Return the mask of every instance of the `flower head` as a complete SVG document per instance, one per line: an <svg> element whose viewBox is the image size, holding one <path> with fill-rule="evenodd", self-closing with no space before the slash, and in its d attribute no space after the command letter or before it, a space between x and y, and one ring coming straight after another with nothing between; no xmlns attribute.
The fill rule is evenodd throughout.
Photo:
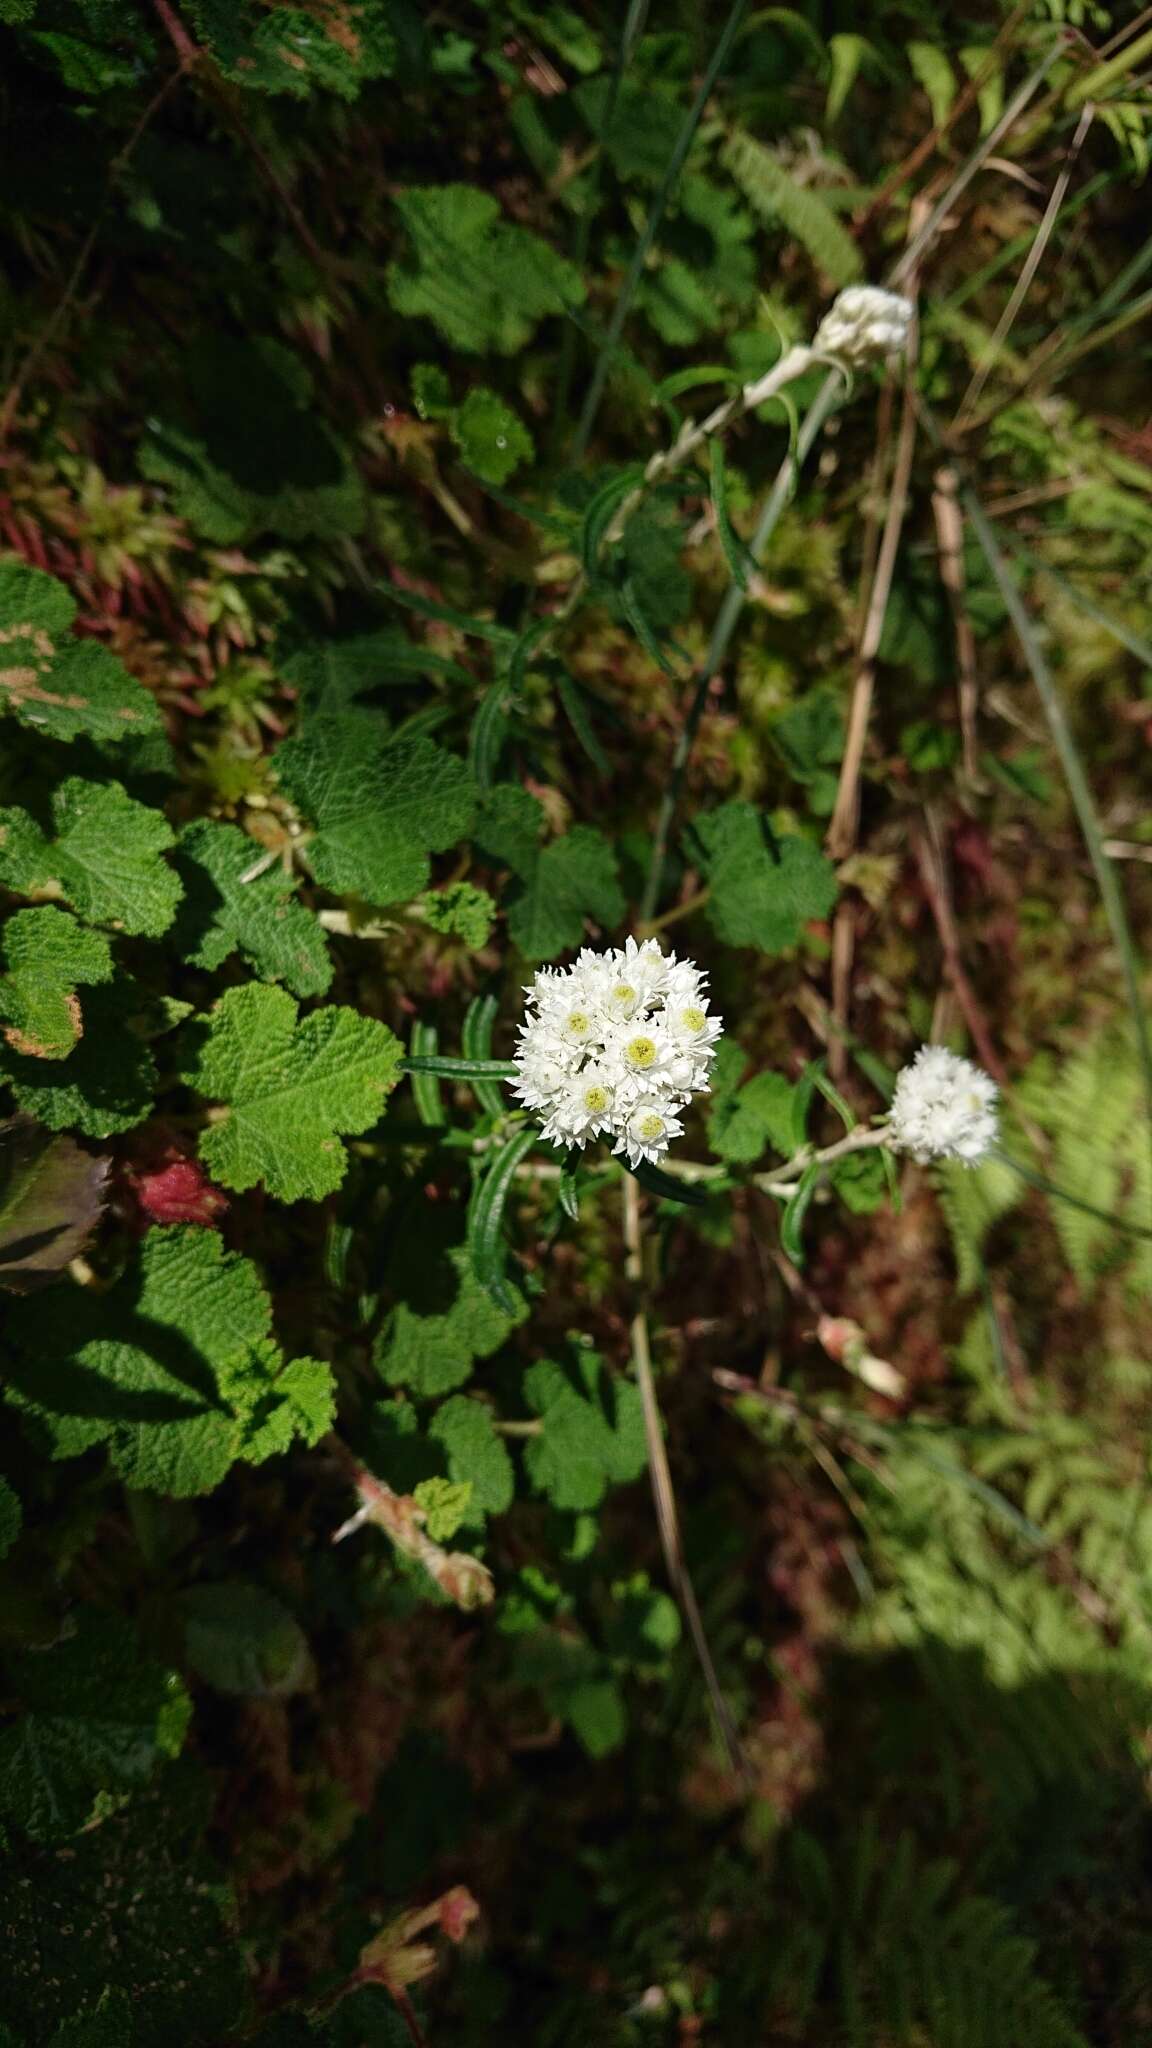
<svg viewBox="0 0 1152 2048"><path fill-rule="evenodd" d="M526 1015L516 1056L519 1071L512 1092L541 1119L543 1136L558 1147L581 1146L604 1133L633 1166L660 1158L684 1128L677 1113L696 1094L705 1093L722 1020L710 1014L704 977L694 964L663 952L657 941L629 938L624 947L599 953L585 947L571 969L543 969L526 990Z"/></svg>
<svg viewBox="0 0 1152 2048"><path fill-rule="evenodd" d="M990 1150L997 1138L997 1087L988 1075L973 1063L938 1045L925 1045L898 1076L890 1114L890 1143L923 1163L936 1159L956 1159L972 1166Z"/></svg>
<svg viewBox="0 0 1152 2048"><path fill-rule="evenodd" d="M853 286L840 293L818 327L812 346L815 353L834 356L855 368L886 357L903 348L914 312L913 304L902 296L873 286Z"/></svg>

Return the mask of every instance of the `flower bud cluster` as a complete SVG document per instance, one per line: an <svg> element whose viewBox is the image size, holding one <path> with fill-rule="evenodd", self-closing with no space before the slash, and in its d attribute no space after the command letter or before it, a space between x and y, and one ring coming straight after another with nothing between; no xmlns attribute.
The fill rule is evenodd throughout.
<svg viewBox="0 0 1152 2048"><path fill-rule="evenodd" d="M924 1045L898 1076L890 1112L889 1141L894 1149L906 1151L922 1164L936 1159L956 1159L972 1166L991 1149L997 1140L996 1083L973 1063L939 1045Z"/></svg>
<svg viewBox="0 0 1152 2048"><path fill-rule="evenodd" d="M542 1119L542 1135L556 1147L582 1146L603 1134L615 1139L613 1151L626 1157L630 1166L657 1161L683 1129L678 1113L695 1095L708 1092L708 1076L722 1027L720 1018L709 1015L704 976L693 963L662 952L657 941L629 938L625 946L601 954L585 947L571 969L542 969L527 990L527 1013L516 1055L519 1072L511 1092Z"/></svg>
<svg viewBox="0 0 1152 2048"><path fill-rule="evenodd" d="M812 346L815 353L837 357L849 367L860 367L893 354L904 347L914 311L912 303L905 297L874 286L852 286L840 292L818 327Z"/></svg>

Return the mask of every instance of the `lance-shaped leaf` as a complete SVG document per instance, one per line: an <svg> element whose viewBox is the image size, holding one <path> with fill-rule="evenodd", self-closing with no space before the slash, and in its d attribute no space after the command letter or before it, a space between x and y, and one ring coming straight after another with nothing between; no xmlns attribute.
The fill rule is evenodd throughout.
<svg viewBox="0 0 1152 2048"><path fill-rule="evenodd" d="M186 889L171 936L182 956L192 964L212 970L238 948L264 980L284 982L297 996L325 994L333 976L325 934L316 916L294 897L296 885L277 868L244 880L260 857L253 840L235 826L201 819L180 834L174 863Z"/></svg>
<svg viewBox="0 0 1152 2048"><path fill-rule="evenodd" d="M70 632L76 607L64 585L40 571L20 564L0 564L0 712L15 716L20 722L66 742L84 735L102 743L161 728L161 716L155 700L107 649L91 639L78 639Z"/></svg>
<svg viewBox="0 0 1152 2048"><path fill-rule="evenodd" d="M390 744L382 740L379 721L369 712L311 719L301 734L280 748L273 760L285 790L315 828L306 854L316 880L335 893L357 895L374 905L409 900L426 886L430 872L429 854L448 848L469 831L475 807L475 784L466 763L424 737Z"/></svg>
<svg viewBox="0 0 1152 2048"><path fill-rule="evenodd" d="M83 1029L82 1009L75 987L109 981L113 972L109 942L99 933L85 929L65 913L50 907L17 912L3 927L0 943L7 971L0 979L0 1027L7 1044L17 1051L40 1059L61 1060L72 1050Z"/></svg>
<svg viewBox="0 0 1152 2048"><path fill-rule="evenodd" d="M56 1136L27 1116L18 1116L0 1126L0 1286L14 1292L27 1292L52 1280L62 1272L87 1242L101 1214L109 1162L85 1152L69 1138Z"/></svg>
<svg viewBox="0 0 1152 2048"><path fill-rule="evenodd" d="M242 1190L261 1182L280 1200L318 1199L339 1186L347 1159L339 1135L360 1133L379 1120L386 1097L399 1077L403 1046L386 1025L346 1007L328 1006L298 1022L298 1005L284 990L253 984L226 992L209 1017L190 1031L186 1076L201 1095L225 1107L201 1138L200 1153L211 1173L227 1187Z"/></svg>
<svg viewBox="0 0 1152 2048"><path fill-rule="evenodd" d="M170 926L182 892L179 878L161 856L175 838L161 811L131 799L117 783L101 785L70 777L53 793L51 834L46 834L26 810L15 808L0 810L0 881L13 892L33 897L63 899L86 921L135 934L157 936Z"/></svg>

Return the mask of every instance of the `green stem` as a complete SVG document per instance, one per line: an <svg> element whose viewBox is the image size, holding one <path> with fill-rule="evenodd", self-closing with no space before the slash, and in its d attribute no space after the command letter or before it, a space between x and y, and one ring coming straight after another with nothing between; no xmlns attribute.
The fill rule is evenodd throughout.
<svg viewBox="0 0 1152 2048"><path fill-rule="evenodd" d="M997 1148L994 1156L1020 1176L1029 1186L1104 1222L1122 1234L1146 1241L1152 1241L1152 1230L1131 1223L1067 1191Z"/></svg>
<svg viewBox="0 0 1152 2048"><path fill-rule="evenodd" d="M573 467L583 459L597 417L611 361L670 198L680 176L708 100L726 60L748 4L748 0L735 0L701 86L680 130L624 280L592 375L571 451Z"/></svg>
<svg viewBox="0 0 1152 2048"><path fill-rule="evenodd" d="M726 656L746 600L744 591L733 581L722 603L689 708L675 746L669 778L657 820L645 887L639 910L640 923L651 922L659 896L669 841L686 769L694 746L712 682ZM795 478L830 414L844 382L840 371L830 372L810 406L801 425L794 449L780 466L749 545L749 552L757 564L762 561L781 515L792 493Z"/></svg>

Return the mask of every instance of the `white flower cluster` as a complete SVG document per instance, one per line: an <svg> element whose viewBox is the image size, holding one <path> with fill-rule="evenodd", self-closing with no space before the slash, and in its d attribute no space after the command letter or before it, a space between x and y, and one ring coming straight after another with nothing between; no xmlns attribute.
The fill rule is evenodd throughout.
<svg viewBox="0 0 1152 2048"><path fill-rule="evenodd" d="M925 1045L898 1076L890 1113L889 1136L893 1148L906 1151L923 1164L935 1159L956 1159L972 1166L989 1151L997 1139L996 1084L977 1065L939 1045Z"/></svg>
<svg viewBox="0 0 1152 2048"><path fill-rule="evenodd" d="M526 1107L542 1117L542 1135L557 1147L580 1146L605 1133L615 1138L614 1153L625 1155L630 1166L658 1160L684 1128L677 1114L695 1094L707 1092L709 1072L723 1024L709 1013L703 974L691 963L663 953L657 941L628 938L625 947L599 953L585 947L571 969L543 969L527 989L527 1014L516 1055L519 1073L512 1090Z"/></svg>
<svg viewBox="0 0 1152 2048"><path fill-rule="evenodd" d="M914 311L912 303L903 296L873 286L853 286L840 293L818 327L812 346L815 353L835 356L849 366L858 367L893 354L904 346Z"/></svg>

